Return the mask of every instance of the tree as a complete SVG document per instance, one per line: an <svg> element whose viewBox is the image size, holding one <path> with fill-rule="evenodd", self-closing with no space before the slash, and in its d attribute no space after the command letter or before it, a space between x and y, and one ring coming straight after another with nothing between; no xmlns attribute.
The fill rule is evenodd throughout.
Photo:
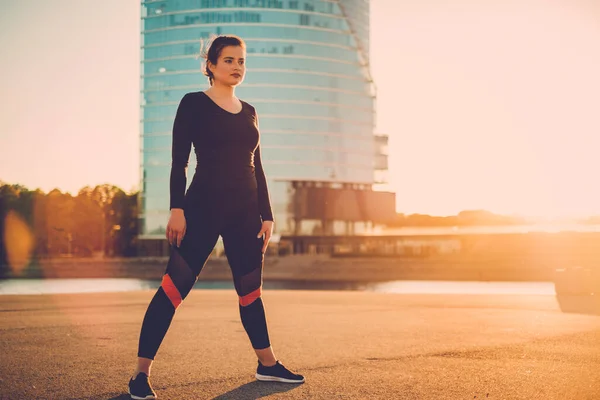
<svg viewBox="0 0 600 400"><path fill-rule="evenodd" d="M75 197L56 189L46 194L39 190L31 191L20 185L11 185L0 182L0 265L6 265L4 222L9 211L13 211L23 219L34 236L33 251L36 257L72 255L81 256L89 256L96 252L117 256L136 256L136 238L138 231L137 213L138 215L137 192L128 194L116 186L111 185L87 186L81 189Z"/></svg>

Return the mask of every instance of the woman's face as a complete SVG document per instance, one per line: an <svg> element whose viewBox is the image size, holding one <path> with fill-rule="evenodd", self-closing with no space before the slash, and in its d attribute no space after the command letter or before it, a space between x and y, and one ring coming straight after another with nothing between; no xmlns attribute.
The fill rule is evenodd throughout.
<svg viewBox="0 0 600 400"><path fill-rule="evenodd" d="M214 78L214 81L227 86L236 86L242 83L245 75L245 62L246 52L241 46L226 46L221 51L216 65L209 63L209 68L213 74Z"/></svg>

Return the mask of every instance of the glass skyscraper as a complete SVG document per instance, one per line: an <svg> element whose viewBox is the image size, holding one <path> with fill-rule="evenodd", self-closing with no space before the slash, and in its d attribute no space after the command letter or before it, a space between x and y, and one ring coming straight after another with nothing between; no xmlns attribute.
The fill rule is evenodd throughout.
<svg viewBox="0 0 600 400"><path fill-rule="evenodd" d="M169 212L169 183L173 119L179 102L185 93L208 89L208 81L202 73L202 60L199 56L201 40L222 34L235 34L245 40L247 47L247 73L244 83L236 89L236 95L256 107L260 122L262 160L267 177L276 224L276 233L286 234L294 231L290 210L289 199L292 182L307 182L334 187L370 187L377 181L376 175L387 168L387 158L381 150L388 141L374 135L374 112L375 90L369 71L369 0L148 0L142 3L141 148L141 238L163 238ZM188 173L188 185L195 170L195 158L192 151ZM295 233L310 233L314 231L310 223Z"/></svg>

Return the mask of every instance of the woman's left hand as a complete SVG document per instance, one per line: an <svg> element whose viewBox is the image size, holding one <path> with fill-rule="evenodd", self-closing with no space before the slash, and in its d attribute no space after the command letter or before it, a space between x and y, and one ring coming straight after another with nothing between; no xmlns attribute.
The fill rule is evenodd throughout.
<svg viewBox="0 0 600 400"><path fill-rule="evenodd" d="M257 238L259 238L264 235L264 242L262 250L262 253L265 253L267 247L273 232L274 221L263 221L261 230L260 231L257 236Z"/></svg>

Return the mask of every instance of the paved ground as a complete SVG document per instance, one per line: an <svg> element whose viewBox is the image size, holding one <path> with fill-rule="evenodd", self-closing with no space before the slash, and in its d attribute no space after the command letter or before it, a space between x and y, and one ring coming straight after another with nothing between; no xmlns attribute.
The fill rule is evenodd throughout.
<svg viewBox="0 0 600 400"><path fill-rule="evenodd" d="M159 352L152 374L153 384L161 399L444 399L600 399L600 316L562 312L553 296L450 295L404 295L352 292L267 291L264 295L272 340L277 355L286 365L306 375L307 383L298 386L256 382L253 377L256 362L239 318L234 290L196 290L184 301ZM105 294L0 296L0 398L89 399L127 399L126 383L134 367L139 330L144 313L153 291Z"/></svg>

